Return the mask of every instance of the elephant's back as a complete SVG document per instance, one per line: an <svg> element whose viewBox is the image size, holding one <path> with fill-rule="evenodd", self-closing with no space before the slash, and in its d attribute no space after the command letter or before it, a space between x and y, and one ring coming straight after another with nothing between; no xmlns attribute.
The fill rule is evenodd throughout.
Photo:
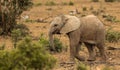
<svg viewBox="0 0 120 70"><path fill-rule="evenodd" d="M99 30L100 29L104 29L104 25L103 24L96 16L92 15L89 15L80 19L81 21L81 26L85 26L83 27L87 28L91 30L91 29L95 29Z"/></svg>
<svg viewBox="0 0 120 70"><path fill-rule="evenodd" d="M80 19L82 23L81 24L80 28L81 34L81 38L84 38L81 40L86 41L86 40L89 41L94 41L92 42L96 41L100 36L102 41L103 38L104 40L105 32L104 25L103 24L97 17L93 15L89 15L89 16L84 17Z"/></svg>

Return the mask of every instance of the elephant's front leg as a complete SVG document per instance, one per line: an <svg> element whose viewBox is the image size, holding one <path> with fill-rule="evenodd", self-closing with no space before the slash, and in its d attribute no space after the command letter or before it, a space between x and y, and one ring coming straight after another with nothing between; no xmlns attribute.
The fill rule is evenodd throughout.
<svg viewBox="0 0 120 70"><path fill-rule="evenodd" d="M81 61L85 61L85 58L84 57L79 55L79 51L81 47L81 43L82 45L81 41L76 47L75 53L75 57L79 60Z"/></svg>
<svg viewBox="0 0 120 70"><path fill-rule="evenodd" d="M81 61L84 61L85 59L85 58L79 55L79 51L81 44L80 42L79 44L79 38L75 38L73 35L71 38L70 36L70 55L71 61L72 61L76 60L73 58L76 58ZM74 38L73 39L73 37L74 37Z"/></svg>

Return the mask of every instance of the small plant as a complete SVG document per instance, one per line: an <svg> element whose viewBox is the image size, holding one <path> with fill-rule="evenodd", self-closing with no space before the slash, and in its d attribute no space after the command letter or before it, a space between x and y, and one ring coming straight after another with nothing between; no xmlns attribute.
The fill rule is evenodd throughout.
<svg viewBox="0 0 120 70"><path fill-rule="evenodd" d="M106 17L104 16L105 17L107 21L115 22L116 21L116 17L115 16L107 15Z"/></svg>
<svg viewBox="0 0 120 70"><path fill-rule="evenodd" d="M45 5L48 6L53 6L58 5L53 1L49 1L48 3L47 1Z"/></svg>
<svg viewBox="0 0 120 70"><path fill-rule="evenodd" d="M105 2L115 2L117 0L105 0Z"/></svg>
<svg viewBox="0 0 120 70"><path fill-rule="evenodd" d="M99 2L99 0L92 0L92 2Z"/></svg>
<svg viewBox="0 0 120 70"><path fill-rule="evenodd" d="M61 5L68 5L68 3L64 2L62 2Z"/></svg>
<svg viewBox="0 0 120 70"><path fill-rule="evenodd" d="M108 30L106 36L106 40L109 42L118 42L120 39L120 32L116 31L114 31Z"/></svg>
<svg viewBox="0 0 120 70"><path fill-rule="evenodd" d="M81 17L85 17L87 15L85 14L81 14Z"/></svg>
<svg viewBox="0 0 120 70"><path fill-rule="evenodd" d="M14 27L14 31L15 30L19 29L21 33L21 37L24 37L29 35L29 30L26 25L22 24L18 24Z"/></svg>
<svg viewBox="0 0 120 70"><path fill-rule="evenodd" d="M55 38L54 41L55 48L55 52L61 52L65 49L66 49L64 45L62 43L58 38ZM51 47L52 48L49 44L49 42L44 35L45 34L41 34L39 41L39 42L42 46L46 47L47 50L51 51Z"/></svg>
<svg viewBox="0 0 120 70"><path fill-rule="evenodd" d="M35 6L41 6L42 4L43 3L39 3L35 4Z"/></svg>
<svg viewBox="0 0 120 70"><path fill-rule="evenodd" d="M87 11L87 7L83 7L82 9L83 11Z"/></svg>
<svg viewBox="0 0 120 70"><path fill-rule="evenodd" d="M21 33L19 29L15 30L13 30L11 34L12 40L14 44L14 48L16 48L17 43L21 37Z"/></svg>
<svg viewBox="0 0 120 70"><path fill-rule="evenodd" d="M79 63L77 67L77 70L89 70L88 66L84 65L86 64L80 63Z"/></svg>
<svg viewBox="0 0 120 70"><path fill-rule="evenodd" d="M73 6L74 4L71 0L69 3L70 6Z"/></svg>
<svg viewBox="0 0 120 70"><path fill-rule="evenodd" d="M11 34L12 40L14 44L14 48L16 48L17 42L24 37L28 35L29 30L25 25L21 24L17 24L13 30L12 30Z"/></svg>
<svg viewBox="0 0 120 70"><path fill-rule="evenodd" d="M25 19L25 22L28 23L30 22L31 23L35 22L35 20L27 19Z"/></svg>
<svg viewBox="0 0 120 70"><path fill-rule="evenodd" d="M54 40L55 46L55 50L58 52L63 52L61 51L65 48L62 43L58 38L55 38Z"/></svg>

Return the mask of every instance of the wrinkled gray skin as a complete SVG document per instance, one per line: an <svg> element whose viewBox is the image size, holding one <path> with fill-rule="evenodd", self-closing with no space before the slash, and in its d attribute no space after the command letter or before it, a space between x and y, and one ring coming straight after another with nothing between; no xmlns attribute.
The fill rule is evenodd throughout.
<svg viewBox="0 0 120 70"><path fill-rule="evenodd" d="M89 58L87 59L88 61L92 61L95 60L95 56L93 48L94 48L95 45L99 50L100 53L102 57L102 60L105 60L106 58L104 48L105 32L104 26L100 20L95 16L92 15L92 18L90 14L90 16L88 16L80 18L81 24L79 28L73 31L66 33L68 35L70 44L70 55L72 60L74 60L74 57L81 61L84 61L85 59L81 56L79 54L79 49L81 45L81 43L84 43L86 46L88 50L89 54ZM62 29L69 19L65 19L65 16L57 16L61 19L60 20L56 19L58 20L55 19L51 22L53 23L57 23L55 24L50 26L49 34L50 44L53 48L54 51L53 35L56 34L60 34L60 30Z"/></svg>

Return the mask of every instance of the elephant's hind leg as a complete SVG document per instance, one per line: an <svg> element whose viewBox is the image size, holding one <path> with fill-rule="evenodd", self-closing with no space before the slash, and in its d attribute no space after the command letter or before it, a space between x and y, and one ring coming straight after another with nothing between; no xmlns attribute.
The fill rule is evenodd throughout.
<svg viewBox="0 0 120 70"><path fill-rule="evenodd" d="M99 50L100 54L102 57L103 61L106 61L106 56L104 46L105 45L99 44L98 43L97 47Z"/></svg>
<svg viewBox="0 0 120 70"><path fill-rule="evenodd" d="M86 43L85 44L88 50L89 54L89 58L86 60L90 61L94 61L95 59L94 48L93 50L94 46L92 44Z"/></svg>

